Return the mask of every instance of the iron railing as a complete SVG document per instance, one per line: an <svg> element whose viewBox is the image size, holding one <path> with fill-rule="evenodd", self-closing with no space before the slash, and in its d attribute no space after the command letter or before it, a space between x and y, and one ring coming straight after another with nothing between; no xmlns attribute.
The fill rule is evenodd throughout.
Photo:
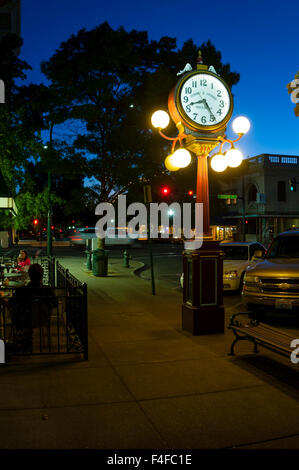
<svg viewBox="0 0 299 470"><path fill-rule="evenodd" d="M5 292L5 296L0 298L0 336L4 338L6 355L20 356L29 355L74 354L78 353L84 354L84 358L88 359L87 346L87 338L85 326L85 318L82 314L84 306L84 298L80 295L69 295L65 290L44 287L42 296L32 295L25 295L30 290L22 287L15 292Z"/></svg>
<svg viewBox="0 0 299 470"><path fill-rule="evenodd" d="M42 258L35 258L34 261L42 265L44 270L44 276L43 283L46 287L36 289L24 287L13 288L7 287L2 287L0 293L0 338L5 341L6 356L73 354L79 353L84 355L84 359L88 360L88 327L87 304L87 285L79 281L65 268L53 258L46 257Z"/></svg>

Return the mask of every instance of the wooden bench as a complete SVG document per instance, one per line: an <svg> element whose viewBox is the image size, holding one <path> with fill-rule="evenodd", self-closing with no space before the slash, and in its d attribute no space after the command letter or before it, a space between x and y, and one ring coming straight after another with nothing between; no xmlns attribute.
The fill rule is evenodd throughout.
<svg viewBox="0 0 299 470"><path fill-rule="evenodd" d="M228 329L229 327L234 333L236 338L234 340L231 346L230 355L234 355L234 347L237 342L241 340L246 340L251 341L254 345L254 352L258 353L258 345L268 349L281 355L290 358L292 352L294 351L294 347L291 347L291 343L295 338L277 329L273 328L254 319L250 319L248 323L243 324L235 318L242 315L250 316L254 316L254 312L248 312L246 313L240 313L232 315Z"/></svg>

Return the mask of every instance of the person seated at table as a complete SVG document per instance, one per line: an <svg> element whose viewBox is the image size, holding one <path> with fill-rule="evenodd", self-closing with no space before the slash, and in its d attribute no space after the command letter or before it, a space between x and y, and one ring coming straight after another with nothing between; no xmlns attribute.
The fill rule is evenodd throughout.
<svg viewBox="0 0 299 470"><path fill-rule="evenodd" d="M22 286L17 288L14 294L14 297L32 297L30 298L39 297L51 297L51 303L54 303L56 306L55 295L55 289L49 286L43 284L43 272L44 274L43 268L40 264L36 263L30 265L28 272L29 277L30 281L28 282L26 286Z"/></svg>
<svg viewBox="0 0 299 470"><path fill-rule="evenodd" d="M53 289L43 284L43 267L39 264L35 263L30 266L28 272L30 281L26 286L17 288L13 296L10 300L12 311L12 321L15 333L15 344L18 349L24 352L32 352L32 348L33 328L41 328L46 325L49 325L51 314L51 308L56 307L56 298L55 300Z"/></svg>
<svg viewBox="0 0 299 470"><path fill-rule="evenodd" d="M18 259L18 264L17 269L20 270L28 270L29 265L30 267L31 262L29 257L27 251L23 250L21 250Z"/></svg>
<svg viewBox="0 0 299 470"><path fill-rule="evenodd" d="M41 265L37 263L35 263L29 266L28 272L30 281L27 285L26 288L34 288L38 289L45 288L43 289L48 288L48 286L44 286L43 281L43 269Z"/></svg>

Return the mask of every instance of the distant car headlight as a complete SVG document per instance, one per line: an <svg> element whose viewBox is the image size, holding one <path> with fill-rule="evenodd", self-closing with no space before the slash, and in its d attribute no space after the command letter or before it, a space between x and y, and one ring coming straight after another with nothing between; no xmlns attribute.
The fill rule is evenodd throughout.
<svg viewBox="0 0 299 470"><path fill-rule="evenodd" d="M239 275L238 271L234 270L232 271L225 271L223 274L223 278L226 279L234 279L239 277Z"/></svg>

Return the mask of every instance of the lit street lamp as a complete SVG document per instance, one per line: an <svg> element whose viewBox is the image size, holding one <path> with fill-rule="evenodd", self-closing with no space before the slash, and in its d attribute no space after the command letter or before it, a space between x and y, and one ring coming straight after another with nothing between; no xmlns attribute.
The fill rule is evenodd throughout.
<svg viewBox="0 0 299 470"><path fill-rule="evenodd" d="M227 139L225 133L227 124L232 116L233 108L233 97L229 87L226 83L215 71L213 66L204 65L199 50L196 71L189 65L180 73L181 77L171 91L168 100L168 107L169 113L178 130L177 137L168 137L162 131L170 122L169 115L164 111L156 111L152 117L152 124L163 138L172 142L172 147L170 155L166 157L165 166L170 171L176 171L189 165L191 161L191 151L197 158L197 174L196 203L203 203L203 243L201 248L197 250L184 250L183 255L184 277L182 314L182 328L194 334L224 333L224 313L222 287L223 277L223 264L222 253L217 242L210 235L209 189L208 182L208 156L212 150L220 144L220 152L211 159L211 166L214 171L221 172L228 167L236 167L240 165L243 159L241 152L233 146L250 128L249 120L243 116L236 118L233 123L233 130L238 134L238 138L234 140ZM230 145L229 150L222 154L224 145ZM179 143L179 150L174 149Z"/></svg>
<svg viewBox="0 0 299 470"><path fill-rule="evenodd" d="M250 129L250 121L244 116L240 116L235 118L232 124L233 131L238 134L238 138L234 140L227 139L224 135L219 135L215 143L214 147L220 143L220 149L218 153L211 158L211 166L214 171L219 172L225 171L227 167L236 168L242 163L243 159L242 152L234 147L234 144L242 138ZM173 138L166 136L161 130L168 126L170 121L168 113L162 110L158 110L152 116L152 126L158 129L160 135L164 138L173 142L172 147L171 154L166 157L165 162L166 168L170 171L178 171L179 169L187 167L190 163L192 158L190 153L183 145L183 140L189 137L186 133L179 129L179 135ZM208 184L207 161L207 157L210 152L211 145L203 148L206 152L202 155L198 155L197 176L197 196L196 201L204 203L204 234L209 236L210 232L209 223L209 203ZM224 154L222 152L224 144L229 144L230 148ZM177 150L174 149L178 141L181 147Z"/></svg>

